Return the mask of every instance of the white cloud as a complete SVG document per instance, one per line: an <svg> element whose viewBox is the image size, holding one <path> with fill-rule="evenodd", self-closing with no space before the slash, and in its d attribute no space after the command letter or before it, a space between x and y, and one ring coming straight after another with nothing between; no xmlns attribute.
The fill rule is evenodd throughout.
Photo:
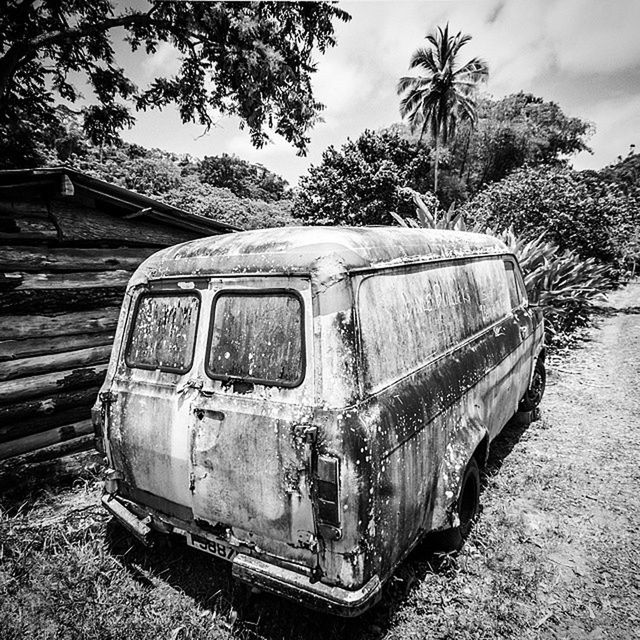
<svg viewBox="0 0 640 640"><path fill-rule="evenodd" d="M621 98L606 100L592 107L589 115L592 120L597 123L597 130L590 143L594 152L593 156L586 153L578 154L573 163L575 168L580 169L592 168L597 169L608 164L614 163L619 155L626 156L630 144L635 144L636 148L640 148L640 94L633 99Z"/></svg>
<svg viewBox="0 0 640 640"><path fill-rule="evenodd" d="M555 2L549 13L546 26L556 52L560 69L575 73L608 73L638 65L640 57L640 38L638 32L640 25L640 2L631 0L617 2L586 0L564 0Z"/></svg>
<svg viewBox="0 0 640 640"><path fill-rule="evenodd" d="M176 73L180 66L179 58L180 54L176 48L171 43L163 42L158 45L156 52L145 57L142 64L142 69L144 73L152 78L159 74L163 76L170 76Z"/></svg>
<svg viewBox="0 0 640 640"><path fill-rule="evenodd" d="M335 118L352 109L361 101L365 100L370 86L367 81L355 66L337 56L333 56L322 60L317 72L313 77L314 96L327 106L327 113L331 118Z"/></svg>

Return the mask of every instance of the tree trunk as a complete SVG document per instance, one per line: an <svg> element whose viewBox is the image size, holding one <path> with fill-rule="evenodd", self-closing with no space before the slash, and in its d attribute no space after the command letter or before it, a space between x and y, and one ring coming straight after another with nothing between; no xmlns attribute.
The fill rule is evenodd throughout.
<svg viewBox="0 0 640 640"><path fill-rule="evenodd" d="M461 165L459 173L459 176L462 180L467 163L468 156L470 144L471 134L472 129L469 125L465 147L465 149Z"/></svg>
<svg viewBox="0 0 640 640"><path fill-rule="evenodd" d="M439 153L439 140L437 135L435 138L435 152L434 175L434 193L437 197L438 185L438 175Z"/></svg>

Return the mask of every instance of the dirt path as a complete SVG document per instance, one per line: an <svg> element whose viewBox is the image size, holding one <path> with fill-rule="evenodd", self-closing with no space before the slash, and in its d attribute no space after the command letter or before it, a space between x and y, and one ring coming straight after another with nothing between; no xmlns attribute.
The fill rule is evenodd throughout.
<svg viewBox="0 0 640 640"><path fill-rule="evenodd" d="M265 638L432 639L497 638L579 640L640 639L640 319L640 282L614 294L609 309L580 348L550 361L547 392L542 405L542 419L527 427L510 427L494 444L482 499L484 510L459 557L434 557L425 546L414 553L389 582L382 603L358 620L346 621L314 613L269 595L254 595L231 582L227 565L213 562L188 549L149 552L128 546L105 545L107 517L98 507L99 489L95 483L43 498L0 525L0 638L119 638Z"/></svg>
<svg viewBox="0 0 640 640"><path fill-rule="evenodd" d="M557 531L557 539L547 535L541 551L555 566L556 589L540 596L549 613L548 636L555 630L559 637L620 638L640 638L640 436L640 285L636 284L613 296L610 302L618 312L603 321L599 330L592 331L592 341L552 367L551 384L544 406L544 432L533 436L526 448L542 472L543 491L528 490L522 497L533 509L523 511L531 516L531 536L536 536L536 526Z"/></svg>

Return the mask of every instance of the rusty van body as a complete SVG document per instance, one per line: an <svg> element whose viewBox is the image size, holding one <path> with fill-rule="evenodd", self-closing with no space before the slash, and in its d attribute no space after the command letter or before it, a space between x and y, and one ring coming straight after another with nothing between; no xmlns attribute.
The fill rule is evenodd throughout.
<svg viewBox="0 0 640 640"><path fill-rule="evenodd" d="M102 503L134 534L146 541L153 532L181 534L190 545L230 561L234 576L253 585L341 615L358 615L377 600L383 583L426 532L455 528L472 515L480 484L468 475L484 463L491 442L523 402L539 401L544 350L541 312L528 304L517 262L498 239L478 234L417 229L308 227L261 230L196 240L157 252L139 267L127 288L107 377L94 410L94 428L110 464Z"/></svg>

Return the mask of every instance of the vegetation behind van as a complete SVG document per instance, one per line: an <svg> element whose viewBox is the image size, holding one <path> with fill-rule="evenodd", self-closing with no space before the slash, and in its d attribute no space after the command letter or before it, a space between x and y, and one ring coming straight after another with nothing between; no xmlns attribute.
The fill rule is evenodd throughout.
<svg viewBox="0 0 640 640"><path fill-rule="evenodd" d="M190 545L232 562L234 576L254 585L342 615L357 615L375 602L394 569L427 532L450 529L466 534L479 505L479 469L485 463L490 444L517 409L533 409L544 391L543 327L540 311L529 307L517 261L498 239L478 234L417 229L304 227L247 232L189 242L156 253L137 270L126 291L108 374L94 411L94 427L111 466L102 502L128 529L147 543L157 533L182 535Z"/></svg>

